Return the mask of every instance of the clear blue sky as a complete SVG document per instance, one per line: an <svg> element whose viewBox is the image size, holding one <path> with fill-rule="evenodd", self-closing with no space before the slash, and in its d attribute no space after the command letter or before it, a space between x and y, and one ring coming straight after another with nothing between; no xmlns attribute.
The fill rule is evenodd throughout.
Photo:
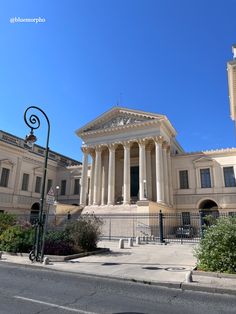
<svg viewBox="0 0 236 314"><path fill-rule="evenodd" d="M233 123L230 119L227 82L226 61L232 59L231 45L236 42L236 0L95 0L49 0L26 1L0 0L0 36L1 40L0 59L0 129L24 138L28 130L23 120L24 110L30 105L40 106L47 114L51 122L50 149L77 159L81 159L80 141L74 131L116 104L122 92L121 106L158 113L167 115L178 133L177 139L186 151L194 151L230 147L235 146L236 141ZM46 23L9 23L10 17L33 18L41 17L46 19ZM45 131L43 126L38 134L38 144L45 145Z"/></svg>

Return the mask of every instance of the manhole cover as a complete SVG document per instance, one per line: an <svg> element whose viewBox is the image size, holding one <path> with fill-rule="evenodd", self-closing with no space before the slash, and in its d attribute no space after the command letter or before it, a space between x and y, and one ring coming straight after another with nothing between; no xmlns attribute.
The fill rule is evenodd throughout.
<svg viewBox="0 0 236 314"><path fill-rule="evenodd" d="M182 271L187 270L183 267L169 267L164 269L167 271Z"/></svg>

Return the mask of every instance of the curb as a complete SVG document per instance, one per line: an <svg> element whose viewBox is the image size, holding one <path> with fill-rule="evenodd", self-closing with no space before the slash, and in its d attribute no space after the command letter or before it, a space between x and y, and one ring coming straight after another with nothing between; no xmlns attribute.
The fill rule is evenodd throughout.
<svg viewBox="0 0 236 314"><path fill-rule="evenodd" d="M223 278L236 279L236 274L231 274L216 272L209 272L193 270L193 275L200 276L210 277L219 278Z"/></svg>
<svg viewBox="0 0 236 314"><path fill-rule="evenodd" d="M190 284L186 283L182 283L181 285L181 289L184 290L192 291L205 292L210 293L225 294L232 295L236 296L236 290L234 289L224 288L212 287L204 285L197 285L193 283Z"/></svg>
<svg viewBox="0 0 236 314"><path fill-rule="evenodd" d="M61 262L77 258L84 257L92 255L94 255L102 253L106 253L110 252L110 249L108 248L98 248L96 251L86 252L69 255L64 256L56 255L50 255L46 254L43 256L50 258L48 259L52 262ZM29 255L29 253L15 253L2 251L3 254L6 255L11 256L15 256L28 257Z"/></svg>

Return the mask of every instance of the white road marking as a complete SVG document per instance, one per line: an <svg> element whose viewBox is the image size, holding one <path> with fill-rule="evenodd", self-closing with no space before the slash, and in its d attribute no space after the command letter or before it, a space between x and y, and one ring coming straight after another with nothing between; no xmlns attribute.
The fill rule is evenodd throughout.
<svg viewBox="0 0 236 314"><path fill-rule="evenodd" d="M71 307L62 306L55 304L42 301L34 299L22 297L20 296L14 296L15 298L31 302L36 303L37 303L53 307L74 312L76 312L82 314L99 314L97 313L84 311L79 309L69 308Z"/></svg>

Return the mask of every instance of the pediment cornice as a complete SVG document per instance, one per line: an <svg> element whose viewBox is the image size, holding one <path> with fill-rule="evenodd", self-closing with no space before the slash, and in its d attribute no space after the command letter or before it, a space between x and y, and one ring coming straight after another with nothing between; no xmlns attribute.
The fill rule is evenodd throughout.
<svg viewBox="0 0 236 314"><path fill-rule="evenodd" d="M175 131L167 118L163 115L156 114L152 114L147 112L135 110L119 107L113 107L112 109L97 118L76 131L76 134L82 138L87 138L93 136L95 137L106 134L111 134L119 132L127 131L129 129L138 129L145 126L155 125L156 124L160 125L160 123L165 122L175 136Z"/></svg>

